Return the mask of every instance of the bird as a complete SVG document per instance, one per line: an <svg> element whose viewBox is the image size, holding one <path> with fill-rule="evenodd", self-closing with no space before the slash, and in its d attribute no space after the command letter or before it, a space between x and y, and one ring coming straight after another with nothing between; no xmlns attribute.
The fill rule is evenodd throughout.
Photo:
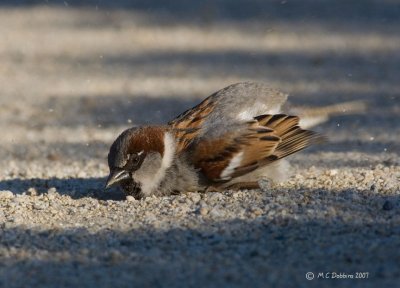
<svg viewBox="0 0 400 288"><path fill-rule="evenodd" d="M108 155L109 174L105 187L119 185L125 193L139 199L151 196L161 196L174 195L187 192L199 192L250 189L260 188L259 181L265 179L278 182L283 181L289 177L290 166L284 158L315 144L325 142L327 137L307 128L326 121L328 115L364 110L364 103L355 101L326 107L319 112L314 109L287 109L287 94L262 82L240 82L228 86L214 93L192 108L184 112L164 125L155 125L137 126L124 130L111 145ZM291 115L291 110L296 112L301 116Z"/></svg>

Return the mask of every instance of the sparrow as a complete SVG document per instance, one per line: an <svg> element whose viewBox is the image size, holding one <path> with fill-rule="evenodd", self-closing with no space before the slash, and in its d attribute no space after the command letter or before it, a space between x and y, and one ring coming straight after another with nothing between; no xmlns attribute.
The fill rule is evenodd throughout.
<svg viewBox="0 0 400 288"><path fill-rule="evenodd" d="M344 113L346 109L350 111L363 110L363 103L353 102L324 108L321 113L313 109L296 109L304 119L285 112L287 95L263 83L243 82L230 85L216 92L194 107L184 112L165 125L153 125L129 128L121 133L110 147L108 158L109 174L106 184L106 188L117 184L128 194L138 199L154 195L159 196L178 194L184 192L254 189L259 188L259 180L266 179L281 181L289 176L290 165L282 159L311 145L325 141L325 137L315 132L302 127L301 123L311 127L326 120L328 114Z"/></svg>

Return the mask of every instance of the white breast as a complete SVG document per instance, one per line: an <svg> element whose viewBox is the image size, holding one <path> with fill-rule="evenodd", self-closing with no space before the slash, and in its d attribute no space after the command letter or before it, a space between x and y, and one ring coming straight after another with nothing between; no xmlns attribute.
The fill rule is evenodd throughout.
<svg viewBox="0 0 400 288"><path fill-rule="evenodd" d="M147 159L143 162L142 166L133 177L136 181L140 183L142 192L145 195L151 195L159 186L161 182L164 178L166 174L167 169L171 167L172 163L173 163L176 150L176 146L175 141L173 137L170 133L165 133L164 140L164 154L161 160L161 165L158 159L158 165L155 163L150 163L156 161L156 159ZM149 156L145 157L148 158Z"/></svg>

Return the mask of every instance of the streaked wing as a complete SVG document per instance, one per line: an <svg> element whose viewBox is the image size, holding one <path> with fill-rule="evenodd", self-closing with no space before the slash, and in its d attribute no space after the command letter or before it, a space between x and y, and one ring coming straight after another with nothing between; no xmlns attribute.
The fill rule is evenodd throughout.
<svg viewBox="0 0 400 288"><path fill-rule="evenodd" d="M212 139L221 137L237 130L238 126L252 120L254 116L262 114L274 114L279 113L281 107L286 100L287 95L263 83L247 82L234 84L217 91L195 107L186 111L168 123L175 131L177 139L179 139L178 147L179 151L184 151L192 142L196 138Z"/></svg>
<svg viewBox="0 0 400 288"><path fill-rule="evenodd" d="M301 129L298 125L299 120L298 117L279 114L277 115L264 115L258 116L252 121L246 123L247 127L244 129L240 129L235 133L230 133L214 139L203 138L198 140L193 147L194 151L192 161L197 166L210 181L227 181L250 172L258 168L271 163L305 148L321 138L314 132Z"/></svg>
<svg viewBox="0 0 400 288"><path fill-rule="evenodd" d="M196 106L184 112L168 123L172 127L176 134L176 139L178 139L178 151L183 151L192 143L193 139L197 137L198 133L202 126L205 120L213 110L214 108L211 97L208 97Z"/></svg>
<svg viewBox="0 0 400 288"><path fill-rule="evenodd" d="M245 129L240 129L238 133L233 134L228 134L216 139L210 139L204 138L198 141L194 146L194 151L192 160L196 167L200 169L207 178L213 181L226 181L249 172L258 168L258 160L269 157L280 142L280 138L273 134L273 130L258 126L256 121L246 124L249 126Z"/></svg>

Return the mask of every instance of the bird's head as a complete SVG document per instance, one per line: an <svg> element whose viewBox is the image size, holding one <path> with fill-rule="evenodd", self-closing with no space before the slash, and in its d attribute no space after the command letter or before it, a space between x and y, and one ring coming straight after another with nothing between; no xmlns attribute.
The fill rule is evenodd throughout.
<svg viewBox="0 0 400 288"><path fill-rule="evenodd" d="M147 126L143 127L136 127L128 129L121 133L111 146L108 156L108 164L110 173L106 183L106 188L116 184L121 185L126 191L126 187L140 187L144 193L156 187L165 176L165 170L171 166L175 152L175 143L172 135L162 126Z"/></svg>

